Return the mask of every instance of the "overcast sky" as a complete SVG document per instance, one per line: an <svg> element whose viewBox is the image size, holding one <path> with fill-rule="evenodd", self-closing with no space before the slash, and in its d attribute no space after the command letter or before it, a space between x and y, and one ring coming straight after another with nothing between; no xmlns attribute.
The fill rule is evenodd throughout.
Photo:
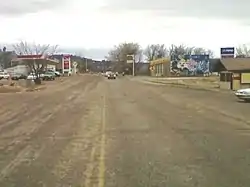
<svg viewBox="0 0 250 187"><path fill-rule="evenodd" d="M220 47L235 46L241 44L250 42L249 36L250 26L250 11L248 11L250 4L250 0L212 0L208 1L194 0L92 0L90 1L84 0L0 0L0 18L1 28L0 33L1 39L0 43L8 43L23 40L30 42L58 44L60 46L70 48L85 48L84 53L94 58L100 58L105 55L107 49L121 42L139 42L143 47L152 43L162 43L169 45L173 43L178 44L184 44L210 48L218 55ZM92 50L91 54L87 53Z"/></svg>

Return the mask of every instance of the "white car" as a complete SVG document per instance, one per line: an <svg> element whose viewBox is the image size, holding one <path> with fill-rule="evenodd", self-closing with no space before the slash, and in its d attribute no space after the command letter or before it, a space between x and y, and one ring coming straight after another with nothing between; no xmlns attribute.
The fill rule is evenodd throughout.
<svg viewBox="0 0 250 187"><path fill-rule="evenodd" d="M107 76L109 75L113 72L109 71L108 71L105 73L105 77L109 77Z"/></svg>
<svg viewBox="0 0 250 187"><path fill-rule="evenodd" d="M116 74L112 72L110 74L109 73L107 77L109 78L107 79L116 79Z"/></svg>
<svg viewBox="0 0 250 187"><path fill-rule="evenodd" d="M240 89L235 92L235 95L238 99L246 101L250 101L250 88L245 88L247 89Z"/></svg>
<svg viewBox="0 0 250 187"><path fill-rule="evenodd" d="M0 79L9 79L10 76L11 75L5 72L0 72Z"/></svg>
<svg viewBox="0 0 250 187"><path fill-rule="evenodd" d="M27 76L27 80L34 80L38 77L34 74L36 73L31 73Z"/></svg>

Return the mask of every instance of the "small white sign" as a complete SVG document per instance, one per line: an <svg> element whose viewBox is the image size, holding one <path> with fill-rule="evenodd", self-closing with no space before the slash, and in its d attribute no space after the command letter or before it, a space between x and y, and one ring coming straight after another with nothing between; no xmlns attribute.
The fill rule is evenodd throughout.
<svg viewBox="0 0 250 187"><path fill-rule="evenodd" d="M134 55L127 55L127 63L134 63Z"/></svg>
<svg viewBox="0 0 250 187"><path fill-rule="evenodd" d="M73 64L74 68L75 67L79 64L78 63L74 61Z"/></svg>

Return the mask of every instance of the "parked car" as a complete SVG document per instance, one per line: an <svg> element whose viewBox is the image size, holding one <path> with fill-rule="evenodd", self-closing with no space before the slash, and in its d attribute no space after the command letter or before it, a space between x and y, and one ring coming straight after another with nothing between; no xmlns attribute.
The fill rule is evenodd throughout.
<svg viewBox="0 0 250 187"><path fill-rule="evenodd" d="M31 73L27 76L27 80L34 80L38 77L34 74L36 73Z"/></svg>
<svg viewBox="0 0 250 187"><path fill-rule="evenodd" d="M51 72L55 74L56 77L60 77L61 75L61 73L57 71L52 70L48 70L47 72Z"/></svg>
<svg viewBox="0 0 250 187"><path fill-rule="evenodd" d="M27 77L27 76L21 73L13 73L11 76L12 81L13 80L26 79Z"/></svg>
<svg viewBox="0 0 250 187"><path fill-rule="evenodd" d="M247 89L240 89L235 92L236 97L241 100L248 102L250 101L250 88L245 88Z"/></svg>
<svg viewBox="0 0 250 187"><path fill-rule="evenodd" d="M10 75L6 72L0 72L0 80L3 79L9 79Z"/></svg>
<svg viewBox="0 0 250 187"><path fill-rule="evenodd" d="M46 72L45 72L42 78L44 80L48 80L46 81L51 80L55 80L56 75L55 74L54 72L48 71Z"/></svg>
<svg viewBox="0 0 250 187"><path fill-rule="evenodd" d="M61 73L57 71L53 72L55 73L56 77L60 77L61 75Z"/></svg>

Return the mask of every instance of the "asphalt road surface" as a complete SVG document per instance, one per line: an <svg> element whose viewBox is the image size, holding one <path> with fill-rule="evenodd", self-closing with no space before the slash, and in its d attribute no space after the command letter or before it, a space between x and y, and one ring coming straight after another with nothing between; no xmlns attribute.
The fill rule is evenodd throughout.
<svg viewBox="0 0 250 187"><path fill-rule="evenodd" d="M0 95L0 186L7 187L117 187L240 187L250 187L250 104L238 102L232 95L225 93L218 93L179 88L172 88L167 86L149 85L130 80L122 77L115 80L108 80L100 76L92 75L79 76L67 78L62 82L50 83L47 89L39 92Z"/></svg>

